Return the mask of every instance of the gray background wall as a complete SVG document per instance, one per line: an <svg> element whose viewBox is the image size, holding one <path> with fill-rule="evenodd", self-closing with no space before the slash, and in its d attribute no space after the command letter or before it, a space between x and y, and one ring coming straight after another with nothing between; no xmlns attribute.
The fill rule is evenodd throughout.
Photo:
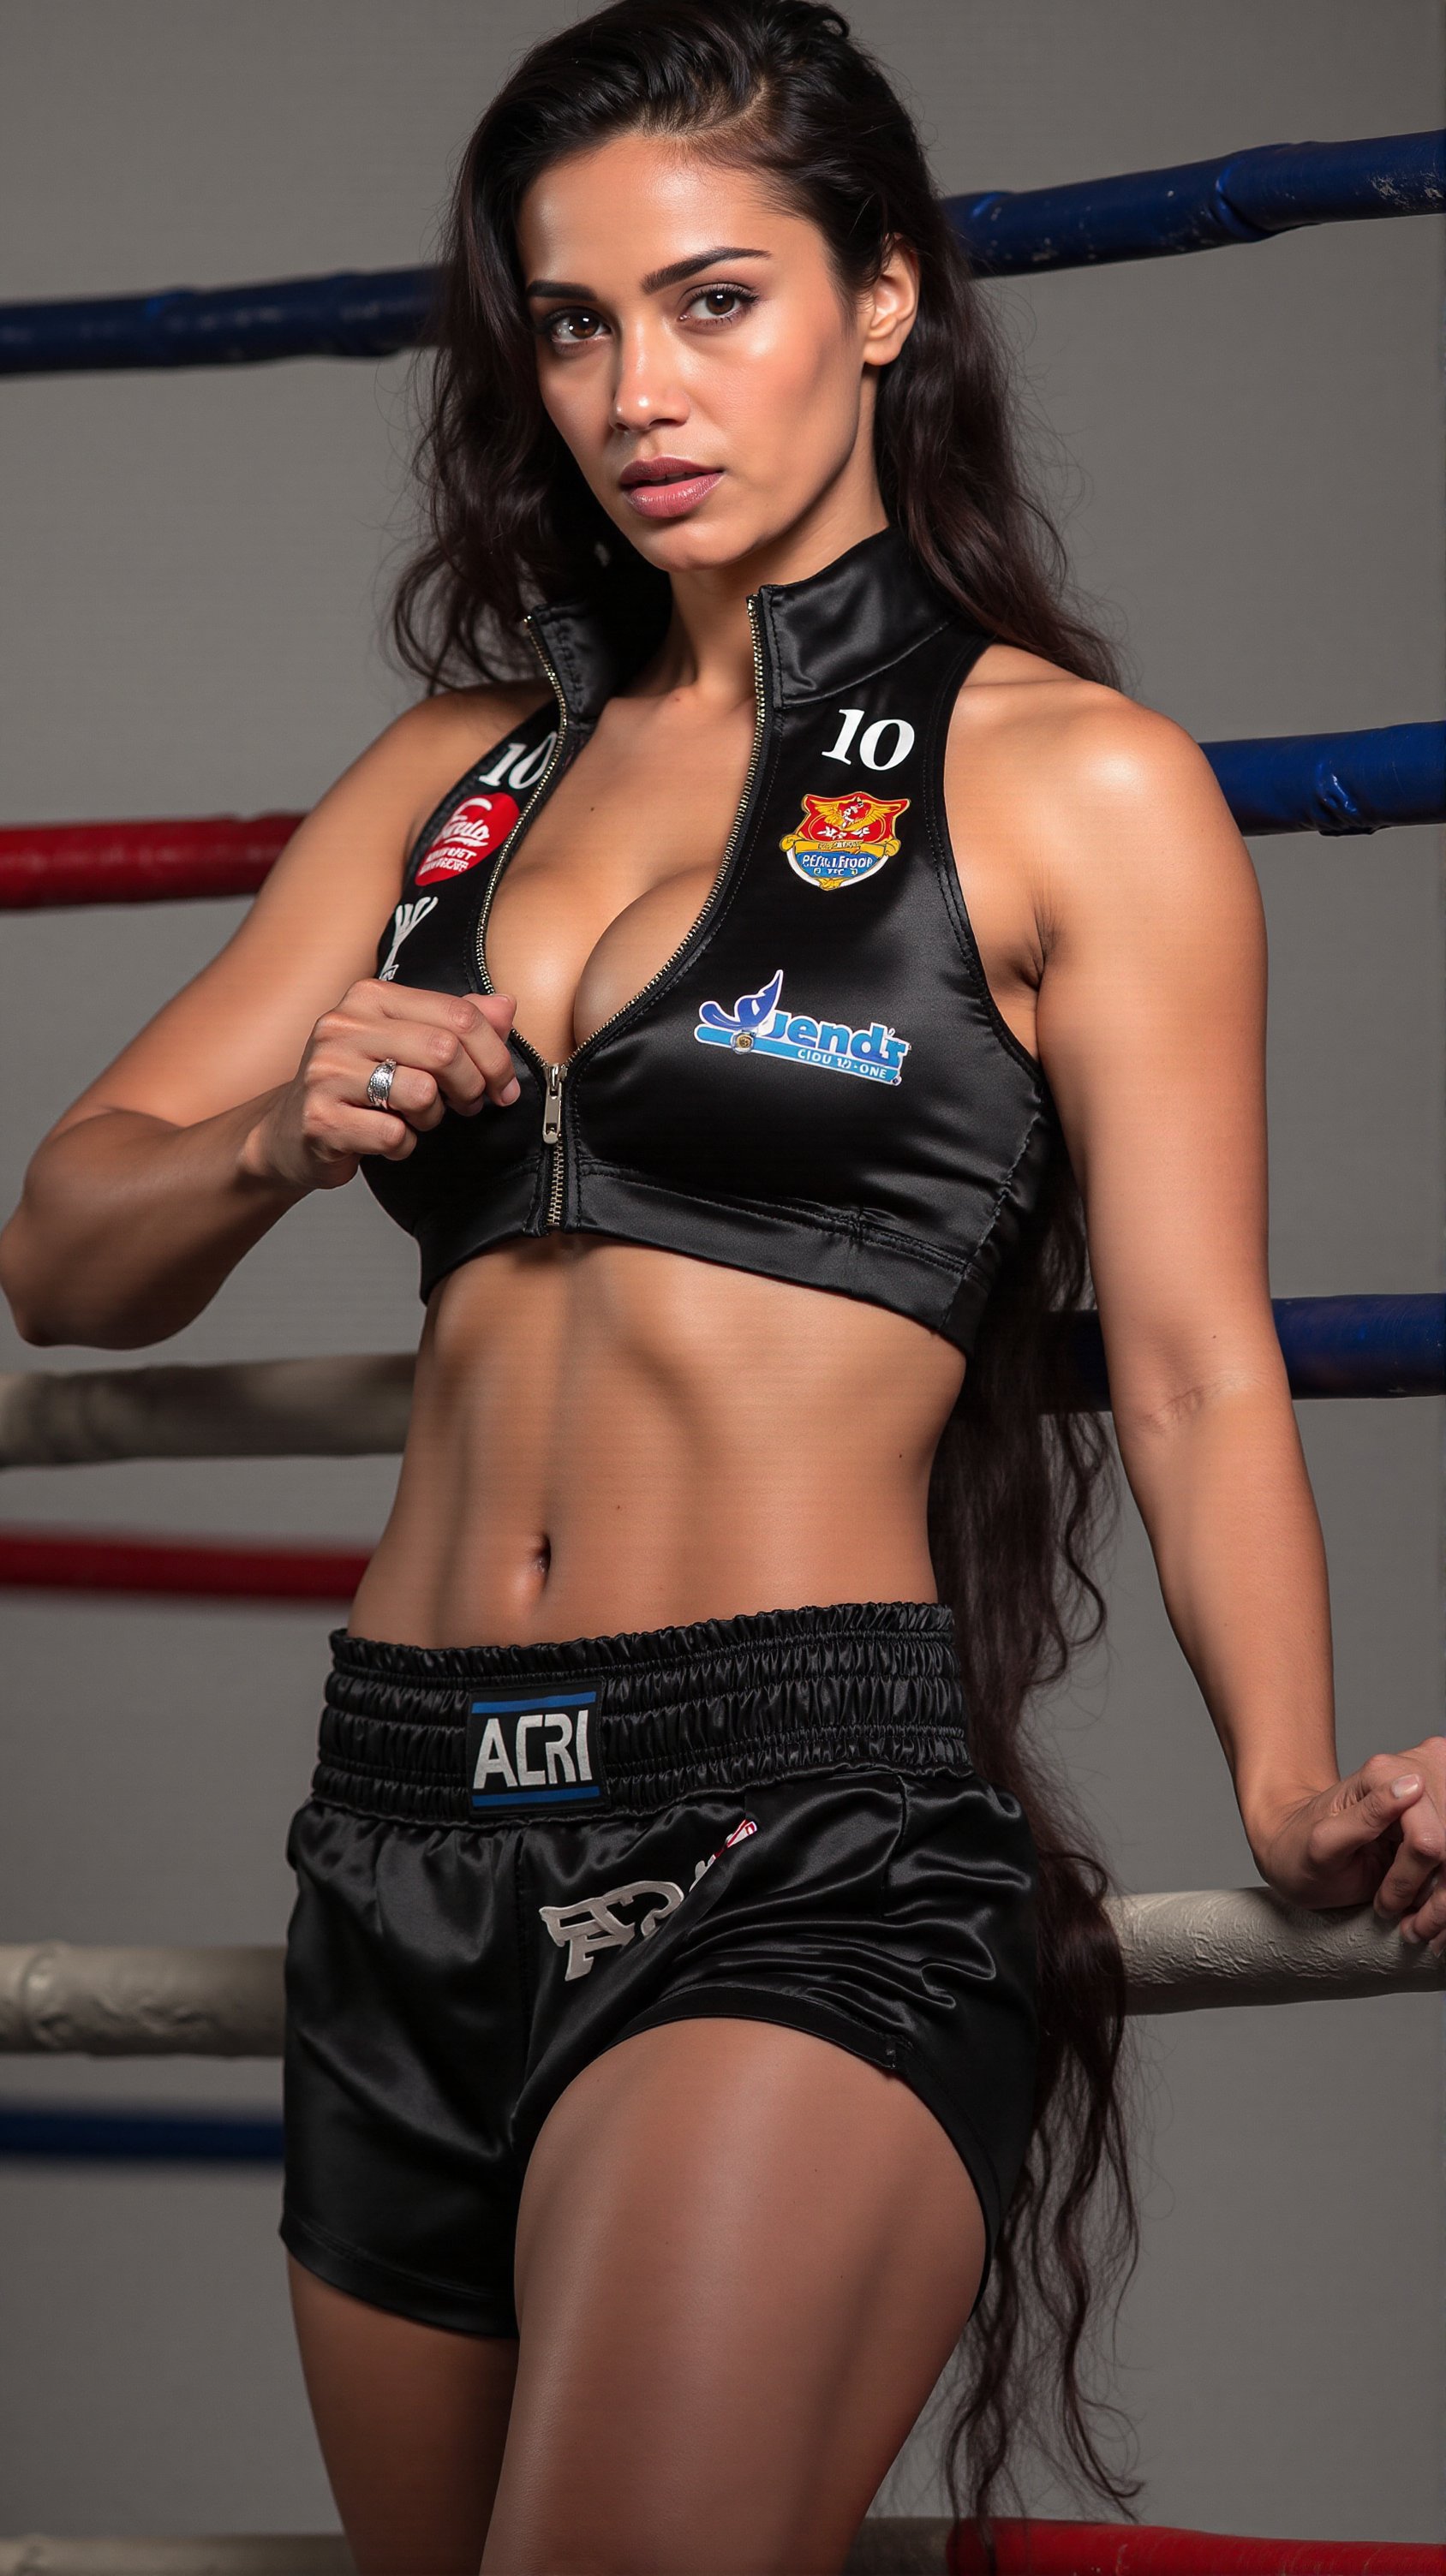
<svg viewBox="0 0 1446 2576"><path fill-rule="evenodd" d="M1127 634L1135 691L1207 739L1439 714L1438 227L1420 221L1328 228L1260 247L1001 286L1079 569ZM375 614L406 523L404 362L11 383L2 392L4 818L250 811L311 801L407 697L374 646ZM1124 2314L1118 2388L1139 2430L1149 2518L1247 2530L1408 2539L1440 2529L1439 2012L1399 1999L1149 2025L1140 2131L1148 2215L1144 2262ZM67 295L405 263L427 256L451 158L514 52L570 9L455 0L5 0L0 10L0 295ZM303 2529L332 2523L285 2322L273 2179L8 2166L1 2171L0 2530ZM289 1904L281 1839L308 1772L328 1616L9 1596L1 1604L6 1701L0 1938L275 1940ZM944 188L1040 185L1281 140L1407 131L1438 119L1443 39L1433 0L856 0L855 18L915 99ZM1398 831L1365 842L1267 841L1256 852L1270 923L1274 1292L1419 1291L1440 1280L1441 949L1434 834ZM1439 1405L1304 1405L1300 1411L1331 1564L1344 1760L1413 1741L1439 1720ZM1049 1717L1129 1887L1239 1883L1251 1868L1202 1704L1165 1623L1146 1544L1130 1506L1111 1570L1112 1632ZM5 927L0 1199L8 1207L41 1127L230 930L237 907L216 904L12 918ZM298 1210L166 1354L192 1359L400 1346L418 1327L410 1252L357 1189ZM116 1468L12 1475L0 1503L11 1521L370 1538L385 1514L394 1468L365 1462ZM3 2097L274 2100L269 2067L28 2065L0 2067ZM919 2436L891 2486L895 2509L928 2508L932 2452ZM1 1327L0 1368L35 1362Z"/></svg>

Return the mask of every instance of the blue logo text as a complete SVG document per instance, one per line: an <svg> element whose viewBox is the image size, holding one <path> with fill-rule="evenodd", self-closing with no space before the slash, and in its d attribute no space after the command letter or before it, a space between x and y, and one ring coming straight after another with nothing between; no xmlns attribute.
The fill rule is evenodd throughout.
<svg viewBox="0 0 1446 2576"><path fill-rule="evenodd" d="M896 1086L910 1044L877 1019L861 1030L838 1021L791 1013L781 1002L782 973L780 969L760 991L738 997L730 1012L711 1000L702 1002L694 1037L700 1043L773 1057Z"/></svg>

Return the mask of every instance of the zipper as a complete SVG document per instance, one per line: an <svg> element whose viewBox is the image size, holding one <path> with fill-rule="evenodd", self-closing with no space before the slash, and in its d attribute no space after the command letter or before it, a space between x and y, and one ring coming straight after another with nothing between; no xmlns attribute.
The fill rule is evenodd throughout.
<svg viewBox="0 0 1446 2576"><path fill-rule="evenodd" d="M496 891L509 859L543 799L549 793L561 761L569 723L566 702L559 675L533 629L530 614L524 621L530 642L546 674L558 708L558 729L550 758L532 794L522 810L491 873L480 908L474 934L474 956L482 992L493 993L485 952L486 931ZM514 1035L514 1040L540 1070L542 1060L528 1044Z"/></svg>
<svg viewBox="0 0 1446 2576"><path fill-rule="evenodd" d="M766 726L767 704L764 655L756 594L746 599L754 673L755 717L753 741L744 784L719 867L703 905L683 939L642 988L597 1028L564 1064L549 1064L514 1030L511 1041L530 1062L544 1083L543 1143L553 1155L547 1224L550 1230L562 1224L566 1173L563 1125L563 1087L566 1075L620 1022L649 998L698 939L721 894L742 832L759 767ZM475 958L482 990L492 992L485 956L485 935L495 893L508 860L555 779L569 723L565 700L557 672L532 628L530 615L524 624L552 687L559 707L559 729L553 755L512 832L487 887L474 935Z"/></svg>
<svg viewBox="0 0 1446 2576"><path fill-rule="evenodd" d="M486 959L486 932L498 884L523 833L552 786L561 762L569 724L566 700L557 670L535 631L530 614L524 621L529 640L550 683L558 711L558 729L552 752L532 795L522 810L488 880L474 931L474 957L481 990L494 992ZM547 1223L549 1229L561 1225L565 1176L561 1126L563 1066L547 1063L514 1026L510 1042L545 1082L542 1140L553 1156Z"/></svg>
<svg viewBox="0 0 1446 2576"><path fill-rule="evenodd" d="M565 1066L554 1063L547 1066L547 1085L544 1101L542 1140L553 1156L548 1221L549 1228L559 1226L562 1218L565 1174L562 1134L562 1096Z"/></svg>

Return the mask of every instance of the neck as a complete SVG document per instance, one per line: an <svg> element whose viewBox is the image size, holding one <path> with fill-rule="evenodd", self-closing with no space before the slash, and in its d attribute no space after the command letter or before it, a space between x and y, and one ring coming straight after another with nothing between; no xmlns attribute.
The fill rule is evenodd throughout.
<svg viewBox="0 0 1446 2576"><path fill-rule="evenodd" d="M754 679L747 599L762 583L789 583L809 578L867 537L889 524L870 458L866 480L845 470L791 526L726 564L670 575L674 606L668 632L644 683L650 694L688 690L731 707L753 696Z"/></svg>

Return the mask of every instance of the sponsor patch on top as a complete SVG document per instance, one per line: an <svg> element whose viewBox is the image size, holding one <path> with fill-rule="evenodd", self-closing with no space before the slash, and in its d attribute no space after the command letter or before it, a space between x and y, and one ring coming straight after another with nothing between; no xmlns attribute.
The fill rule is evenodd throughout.
<svg viewBox="0 0 1446 2576"><path fill-rule="evenodd" d="M891 827L908 806L910 799L880 799L858 790L835 796L804 794L801 828L784 836L780 844L796 874L819 891L834 891L872 877L898 850L901 843Z"/></svg>
<svg viewBox="0 0 1446 2576"><path fill-rule="evenodd" d="M463 874L498 849L516 824L520 809L516 799L504 791L467 797L452 813L418 869L414 881L419 887Z"/></svg>
<svg viewBox="0 0 1446 2576"><path fill-rule="evenodd" d="M782 969L756 993L739 996L731 1010L709 999L701 1003L694 1035L698 1043L727 1047L738 1053L776 1058L890 1085L898 1085L910 1044L879 1019L860 1029L838 1020L791 1012L781 1001Z"/></svg>

